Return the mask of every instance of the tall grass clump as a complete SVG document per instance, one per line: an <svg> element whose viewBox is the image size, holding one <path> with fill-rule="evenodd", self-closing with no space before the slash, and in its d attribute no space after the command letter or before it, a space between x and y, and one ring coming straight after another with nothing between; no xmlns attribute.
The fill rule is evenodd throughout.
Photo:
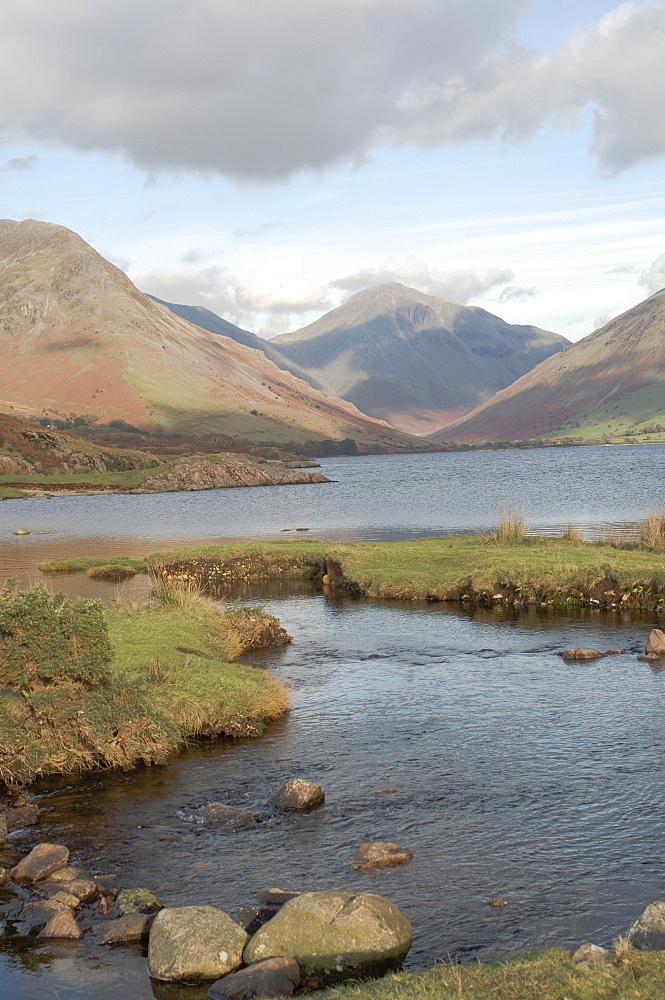
<svg viewBox="0 0 665 1000"><path fill-rule="evenodd" d="M501 544L523 544L526 539L526 521L524 513L521 509L509 506L501 509L497 525L489 535L484 536L486 541Z"/></svg>
<svg viewBox="0 0 665 1000"><path fill-rule="evenodd" d="M561 536L562 540L566 541L572 544L578 545L583 543L583 539L580 531L571 524L568 524L565 530Z"/></svg>
<svg viewBox="0 0 665 1000"><path fill-rule="evenodd" d="M661 548L665 547L665 511L657 512L652 510L640 524L640 543L650 548Z"/></svg>

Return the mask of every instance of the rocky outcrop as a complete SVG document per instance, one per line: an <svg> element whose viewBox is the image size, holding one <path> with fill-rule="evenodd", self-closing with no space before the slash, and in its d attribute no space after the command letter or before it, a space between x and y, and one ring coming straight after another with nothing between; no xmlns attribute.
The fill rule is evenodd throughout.
<svg viewBox="0 0 665 1000"><path fill-rule="evenodd" d="M349 980L373 978L400 967L413 941L411 925L393 902L379 895L344 892L314 892L303 894L285 903L279 913L253 936L244 951L244 960L248 965L269 957L290 957L296 959L300 968L303 984L313 989Z"/></svg>
<svg viewBox="0 0 665 1000"><path fill-rule="evenodd" d="M271 800L271 805L278 809L286 811L307 812L311 811L324 803L325 799L325 791L322 786L304 779L291 779L285 783L279 791Z"/></svg>
<svg viewBox="0 0 665 1000"><path fill-rule="evenodd" d="M293 484L326 483L331 481L319 473L307 473L246 456L229 453L223 453L212 458L185 458L174 461L169 471L162 474L149 477L135 492L156 492L189 491L243 487Z"/></svg>
<svg viewBox="0 0 665 1000"><path fill-rule="evenodd" d="M247 932L222 911L211 906L189 906L162 909L157 915L151 928L148 959L150 975L154 978L164 980L217 979L242 966L243 949L247 940Z"/></svg>

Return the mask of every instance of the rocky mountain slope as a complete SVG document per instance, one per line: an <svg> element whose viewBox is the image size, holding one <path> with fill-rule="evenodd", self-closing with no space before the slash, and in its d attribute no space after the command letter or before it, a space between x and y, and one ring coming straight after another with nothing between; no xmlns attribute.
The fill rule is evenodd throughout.
<svg viewBox="0 0 665 1000"><path fill-rule="evenodd" d="M436 439L466 442L523 440L538 437L615 438L665 430L665 289L643 301L563 352L548 359L483 405L435 435Z"/></svg>
<svg viewBox="0 0 665 1000"><path fill-rule="evenodd" d="M318 439L355 439L361 450L411 449L415 443L389 427L370 419L345 401L328 399L268 360L265 355L227 337L216 336L184 320L140 292L126 276L67 228L31 220L20 222L2 220L0 230L0 411L29 416L90 416L104 422L118 418L140 428L193 435L218 432L231 439L266 444Z"/></svg>
<svg viewBox="0 0 665 1000"><path fill-rule="evenodd" d="M513 326L482 309L457 305L396 283L367 288L305 328L267 340L232 326L208 310L165 303L172 310L211 331L223 333L263 351L278 366L299 376L329 397L339 397L354 403L361 411L409 433L425 435L458 418L569 343L564 337L529 326Z"/></svg>

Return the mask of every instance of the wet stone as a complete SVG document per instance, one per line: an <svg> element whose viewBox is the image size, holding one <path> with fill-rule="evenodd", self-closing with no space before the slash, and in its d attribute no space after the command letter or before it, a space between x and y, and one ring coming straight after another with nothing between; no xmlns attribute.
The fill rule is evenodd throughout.
<svg viewBox="0 0 665 1000"><path fill-rule="evenodd" d="M410 862L413 856L411 851L390 842L367 842L360 845L353 859L353 867L356 871L381 867L388 867L406 864Z"/></svg>
<svg viewBox="0 0 665 1000"><path fill-rule="evenodd" d="M224 977L213 984L207 993L210 1000L248 1000L255 997L291 996L300 982L300 970L296 960L289 957L274 957L254 964Z"/></svg>
<svg viewBox="0 0 665 1000"><path fill-rule="evenodd" d="M24 936L38 933L49 921L56 912L72 912L70 908L58 903L49 900L24 903L17 918L14 922L16 932Z"/></svg>
<svg viewBox="0 0 665 1000"><path fill-rule="evenodd" d="M137 913L144 914L154 913L162 908L157 898L148 889L142 888L135 889L124 889L119 891L115 900L115 908L120 915Z"/></svg>
<svg viewBox="0 0 665 1000"><path fill-rule="evenodd" d="M147 939L150 932L150 928L154 919L153 915L141 913L130 913L115 919L93 925L92 929L95 934L98 943L104 945L114 945Z"/></svg>
<svg viewBox="0 0 665 1000"><path fill-rule="evenodd" d="M250 936L253 934L262 926L275 916L278 911L278 907L240 907L237 911L237 923L244 928Z"/></svg>
<svg viewBox="0 0 665 1000"><path fill-rule="evenodd" d="M566 661L583 661L601 658L607 654L594 649L572 648L563 651L558 654Z"/></svg>
<svg viewBox="0 0 665 1000"><path fill-rule="evenodd" d="M51 874L64 866L69 858L69 851L65 846L43 843L38 845L12 869L11 874L12 879L17 882L28 881L34 882Z"/></svg>
<svg viewBox="0 0 665 1000"><path fill-rule="evenodd" d="M61 904L72 909L77 909L80 905L80 900L76 896L64 891L59 891L49 897L49 901Z"/></svg>
<svg viewBox="0 0 665 1000"><path fill-rule="evenodd" d="M67 910L63 910L54 914L40 932L38 936L41 938L81 940L84 935L75 918L71 911Z"/></svg>
<svg viewBox="0 0 665 1000"><path fill-rule="evenodd" d="M286 811L309 812L323 804L325 800L325 790L318 784L302 779L291 779L285 783L279 791L271 800L271 805L278 809Z"/></svg>
<svg viewBox="0 0 665 1000"><path fill-rule="evenodd" d="M44 879L44 882L56 881L60 882L76 880L88 881L92 881L86 871L77 867L66 865Z"/></svg>
<svg viewBox="0 0 665 1000"><path fill-rule="evenodd" d="M98 894L98 887L92 880L74 879L63 881L50 881L50 879L40 884L40 889L47 892L50 898L58 893L63 892L75 897L80 904L94 900ZM60 874L57 871L55 875Z"/></svg>
<svg viewBox="0 0 665 1000"><path fill-rule="evenodd" d="M288 891L275 888L268 888L260 891L258 895L260 902L268 906L281 906L288 901L303 894L297 891Z"/></svg>
<svg viewBox="0 0 665 1000"><path fill-rule="evenodd" d="M257 821L254 816L235 808L219 802L212 802L192 810L179 810L178 815L181 819L199 824L233 831L251 827L256 825Z"/></svg>
<svg viewBox="0 0 665 1000"><path fill-rule="evenodd" d="M0 814L0 845L5 843L9 832L6 818L6 814Z"/></svg>
<svg viewBox="0 0 665 1000"><path fill-rule="evenodd" d="M18 829L22 829L37 824L40 814L40 810L38 806L32 803L27 803L13 807L7 810L4 815L8 831L11 832Z"/></svg>

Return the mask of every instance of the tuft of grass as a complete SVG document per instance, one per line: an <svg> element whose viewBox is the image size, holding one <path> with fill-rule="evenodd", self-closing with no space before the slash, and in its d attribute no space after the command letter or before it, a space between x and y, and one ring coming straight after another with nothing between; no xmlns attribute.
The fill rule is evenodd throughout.
<svg viewBox="0 0 665 1000"><path fill-rule="evenodd" d="M651 510L645 520L640 523L640 542L647 547L654 549L661 549L665 547L665 511L657 512Z"/></svg>
<svg viewBox="0 0 665 1000"><path fill-rule="evenodd" d="M526 539L526 520L522 509L511 507L505 507L500 511L498 523L490 534L484 537L490 542L507 545L514 545L523 544Z"/></svg>
<svg viewBox="0 0 665 1000"><path fill-rule="evenodd" d="M583 539L581 533L573 525L569 524L561 536L564 541L574 544L583 544Z"/></svg>
<svg viewBox="0 0 665 1000"><path fill-rule="evenodd" d="M123 582L135 576L137 571L130 566L119 564L104 564L104 565L92 567L87 570L87 576L96 580L103 580L113 582Z"/></svg>
<svg viewBox="0 0 665 1000"><path fill-rule="evenodd" d="M41 571L47 573L74 573L87 571L94 568L108 565L129 567L136 573L146 572L147 566L145 561L132 559L121 556L106 556L82 556L46 561L38 565Z"/></svg>

